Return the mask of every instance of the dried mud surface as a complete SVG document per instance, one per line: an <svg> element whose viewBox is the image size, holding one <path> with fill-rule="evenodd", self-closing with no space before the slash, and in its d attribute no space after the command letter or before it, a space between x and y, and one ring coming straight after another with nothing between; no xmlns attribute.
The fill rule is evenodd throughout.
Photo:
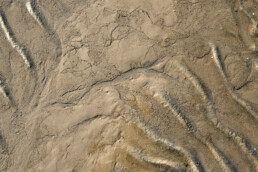
<svg viewBox="0 0 258 172"><path fill-rule="evenodd" d="M104 172L109 171L118 172L169 171L220 172L225 171L258 172L258 54L258 0L252 0L42 0L0 0L0 171L17 172L53 172L57 171L64 172Z"/></svg>

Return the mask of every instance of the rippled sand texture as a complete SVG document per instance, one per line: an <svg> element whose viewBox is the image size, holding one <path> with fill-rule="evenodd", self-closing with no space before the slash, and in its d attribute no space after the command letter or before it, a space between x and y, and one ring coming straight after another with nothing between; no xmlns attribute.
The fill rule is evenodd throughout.
<svg viewBox="0 0 258 172"><path fill-rule="evenodd" d="M258 0L252 0L86 0L0 0L0 171L17 172L110 172L190 171L197 172L235 172L258 172L258 166L258 17Z"/></svg>

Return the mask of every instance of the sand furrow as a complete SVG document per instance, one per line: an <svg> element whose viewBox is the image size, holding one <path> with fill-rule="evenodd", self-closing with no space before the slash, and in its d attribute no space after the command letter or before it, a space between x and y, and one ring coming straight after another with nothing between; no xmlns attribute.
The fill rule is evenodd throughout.
<svg viewBox="0 0 258 172"><path fill-rule="evenodd" d="M179 62L176 62L175 65L183 75L184 75L191 81L193 85L201 95L204 103L205 103L208 113L204 115L206 115L207 119L213 123L213 125L225 134L230 137L236 142L243 152L247 154L249 158L253 163L256 167L257 170L258 168L258 163L256 158L253 154L251 149L246 142L245 139L244 139L235 132L232 130L226 127L217 119L215 110L213 108L212 103L210 99L203 86L194 74L192 74L188 68L183 64Z"/></svg>
<svg viewBox="0 0 258 172"><path fill-rule="evenodd" d="M182 171L184 170L180 168L180 164L178 163L173 162L166 159L161 158L157 157L153 157L149 155L148 155L142 150L141 149L130 146L126 146L127 152L132 156L139 161L146 162L144 163L150 164L158 168L161 168L165 170L174 171Z"/></svg>
<svg viewBox="0 0 258 172"><path fill-rule="evenodd" d="M258 118L258 114L257 112L251 105L236 94L233 89L226 77L224 72L223 67L220 61L220 56L218 51L218 47L217 47L212 43L210 43L210 44L212 51L212 57L215 63L215 64L219 70L219 72L224 81L225 85L227 88L232 98L240 105L244 108L257 120Z"/></svg>
<svg viewBox="0 0 258 172"><path fill-rule="evenodd" d="M0 11L0 25L6 37L6 38L13 48L20 54L23 59L25 63L28 67L31 67L31 63L29 61L28 57L25 52L24 50L25 49L18 45L18 44L13 36L14 35L10 33L12 33L10 29L7 24L6 20L2 11Z"/></svg>
<svg viewBox="0 0 258 172"><path fill-rule="evenodd" d="M199 161L196 160L196 158L183 148L177 145L176 145L170 141L166 139L164 139L155 134L155 133L146 127L143 123L138 120L133 119L135 120L133 121L136 123L137 127L141 129L150 139L159 145L166 148L167 149L172 152L174 152L184 157L188 162L190 166L192 171L195 172L199 172L203 171L203 169L199 162Z"/></svg>
<svg viewBox="0 0 258 172"><path fill-rule="evenodd" d="M0 91L3 96L9 101L7 102L10 102L10 98L8 96L2 81L0 79Z"/></svg>
<svg viewBox="0 0 258 172"><path fill-rule="evenodd" d="M26 2L26 6L27 10L29 13L40 26L40 27L44 28L44 26L41 20L41 18L38 11L37 11L35 7L31 1L32 0L28 0L30 1Z"/></svg>
<svg viewBox="0 0 258 172"><path fill-rule="evenodd" d="M175 115L182 125L192 133L197 140L198 140L206 146L208 147L208 148L211 152L214 158L218 161L222 168L226 171L235 171L233 166L230 163L218 149L211 143L198 133L194 126L186 119L185 115L182 114L178 108L173 106L170 102L169 97L164 95L161 93L156 92L154 96L155 97L165 106L163 107L168 107L171 112Z"/></svg>

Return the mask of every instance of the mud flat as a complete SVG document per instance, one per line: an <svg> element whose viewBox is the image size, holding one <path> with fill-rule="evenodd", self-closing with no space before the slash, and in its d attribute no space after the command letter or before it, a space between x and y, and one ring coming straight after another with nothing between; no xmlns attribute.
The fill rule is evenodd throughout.
<svg viewBox="0 0 258 172"><path fill-rule="evenodd" d="M258 28L258 2L254 0L198 0L176 1L166 0L131 1L99 0L92 1L46 0L0 1L0 172L23 172L90 171L95 172L114 171L181 171L208 172L225 171L229 172L244 171L258 172L258 69Z"/></svg>

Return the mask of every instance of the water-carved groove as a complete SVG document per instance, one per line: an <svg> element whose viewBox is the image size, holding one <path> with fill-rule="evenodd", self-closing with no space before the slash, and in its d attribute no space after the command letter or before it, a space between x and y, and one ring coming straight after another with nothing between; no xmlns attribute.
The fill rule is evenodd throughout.
<svg viewBox="0 0 258 172"><path fill-rule="evenodd" d="M134 121L138 128L140 128L147 136L148 137L153 141L159 145L168 149L169 151L177 153L185 158L189 163L190 167L193 172L203 172L203 169L201 165L197 159L183 148L177 145L176 145L170 141L166 139L164 139L158 136L152 131L145 126L139 119L131 119Z"/></svg>
<svg viewBox="0 0 258 172"><path fill-rule="evenodd" d="M212 43L210 43L210 44L212 51L212 57L214 61L216 66L218 69L220 74L224 81L225 85L227 88L232 98L240 105L244 108L257 120L258 118L258 114L256 110L248 103L237 95L234 91L232 87L226 77L224 72L223 67L220 61L220 56L218 51L218 47L217 47Z"/></svg>
<svg viewBox="0 0 258 172"><path fill-rule="evenodd" d="M25 5L27 10L32 17L45 32L47 37L51 37L52 41L57 45L57 58L61 56L62 54L62 47L61 42L58 35L50 26L47 21L47 20L40 10L37 8L37 4L35 0L28 0ZM60 60L61 59L57 59L59 63Z"/></svg>
<svg viewBox="0 0 258 172"><path fill-rule="evenodd" d="M0 79L0 92L8 101L9 103L10 101L10 99L7 92L6 91L2 81Z"/></svg>
<svg viewBox="0 0 258 172"><path fill-rule="evenodd" d="M44 26L42 22L42 20L39 14L36 10L35 7L35 3L34 3L30 0L27 2L26 1L26 6L27 10L29 13L39 25L43 28L44 28Z"/></svg>
<svg viewBox="0 0 258 172"><path fill-rule="evenodd" d="M175 115L182 125L188 129L195 137L195 138L208 147L214 157L225 171L230 171L234 172L235 170L233 166L230 163L224 156L212 143L207 140L202 136L201 136L190 122L188 122L184 116L177 107L174 107L170 102L169 97L164 95L160 93L156 93L156 97L164 104L164 107L168 107L171 112Z"/></svg>
<svg viewBox="0 0 258 172"><path fill-rule="evenodd" d="M0 25L6 37L6 38L11 45L13 49L14 49L20 54L23 59L25 64L30 68L31 67L31 63L25 49L19 45L18 44L15 38L14 37L12 32L10 28L7 23L7 21L2 10L0 8Z"/></svg>
<svg viewBox="0 0 258 172"><path fill-rule="evenodd" d="M55 57L54 55L55 61L54 67L51 66L50 70L47 72L51 73L49 74L51 77L52 73L50 71L54 70L56 65L60 62L60 57L62 54L62 48L61 41L58 34L57 34L55 30L52 29L48 23L46 18L42 12L40 10L37 5L38 5L36 1L37 0L27 0L29 1L25 2L25 6L28 12L40 27L44 33L47 40L50 39L56 46L55 48L56 52ZM33 75L37 81L39 78L39 77L36 70L36 68L35 66L33 73ZM42 81L44 80L44 85L43 83L44 87L47 81L47 78L50 78L44 76L44 78ZM39 98L42 93L42 88L37 95ZM37 97L35 105L36 104L38 104L39 100ZM46 71L45 69L44 72ZM52 46L51 48L53 48Z"/></svg>
<svg viewBox="0 0 258 172"><path fill-rule="evenodd" d="M183 75L184 75L191 81L193 85L200 94L206 106L207 112L209 113L205 114L208 120L211 121L214 126L225 134L233 139L238 145L242 150L243 152L247 154L249 158L253 163L256 167L257 171L258 169L258 163L256 158L253 154L251 148L249 147L247 142L240 136L237 133L226 127L217 119L216 114L212 106L212 103L209 97L205 91L205 89L204 87L199 81L194 74L192 74L186 66L179 62L176 62L175 65Z"/></svg>
<svg viewBox="0 0 258 172"><path fill-rule="evenodd" d="M143 161L144 162L152 165L156 167L161 168L164 170L169 171L184 171L184 170L179 168L180 165L177 163L170 161L169 160L155 157L152 157L148 155L142 150L131 146L127 146L126 148L128 153L132 156L139 161Z"/></svg>

